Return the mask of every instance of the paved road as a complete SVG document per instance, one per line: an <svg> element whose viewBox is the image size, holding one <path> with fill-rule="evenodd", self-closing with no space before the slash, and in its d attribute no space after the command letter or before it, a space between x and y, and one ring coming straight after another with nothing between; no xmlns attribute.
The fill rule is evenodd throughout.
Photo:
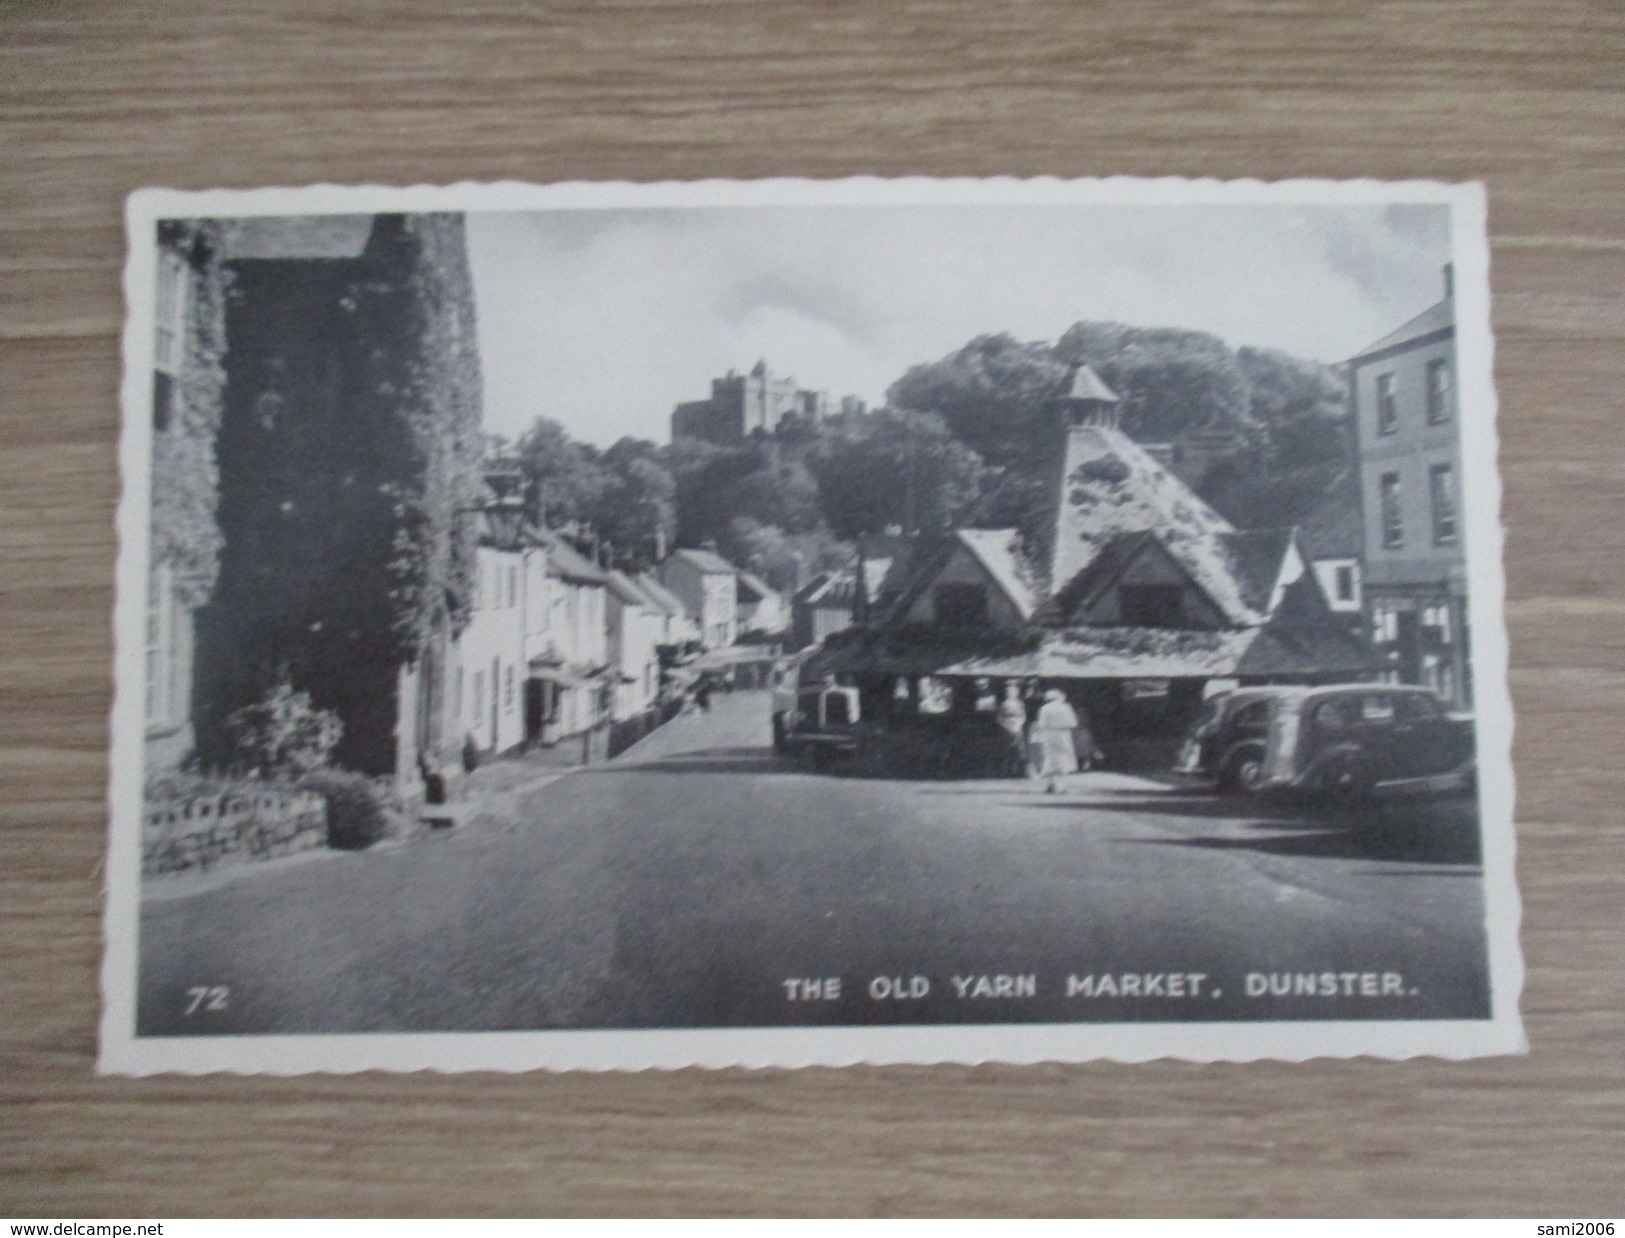
<svg viewBox="0 0 1625 1238"><path fill-rule="evenodd" d="M1468 803L1389 811L1375 830L1179 793L1123 775L1088 774L1057 796L1020 782L892 782L807 774L766 750L766 694L718 696L712 715L672 723L614 762L493 797L486 814L453 833L424 834L379 849L248 868L201 885L166 884L143 905L140 1025L143 1034L1008 1020L1476 1017L1485 1014L1483 917L1474 825ZM185 1014L192 985L229 988L225 1009ZM840 978L840 998L813 997L785 980ZM1248 996L1251 987L1287 984L1288 996Z"/></svg>

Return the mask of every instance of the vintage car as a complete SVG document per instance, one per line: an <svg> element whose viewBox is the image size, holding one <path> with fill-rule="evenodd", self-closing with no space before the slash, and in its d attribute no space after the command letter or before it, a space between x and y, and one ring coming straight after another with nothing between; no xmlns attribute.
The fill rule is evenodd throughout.
<svg viewBox="0 0 1625 1238"><path fill-rule="evenodd" d="M1306 790L1344 799L1385 792L1440 792L1471 789L1476 769L1473 719L1453 713L1428 689L1406 685L1344 684L1324 687L1267 687L1240 689L1215 696L1205 705L1174 767L1175 778L1187 784L1210 785L1228 793L1251 794L1284 789Z"/></svg>
<svg viewBox="0 0 1625 1238"><path fill-rule="evenodd" d="M862 745L864 733L858 689L849 686L823 683L798 687L792 692L783 687L775 690L772 724L773 746L777 753L804 758L816 769L826 768L836 757L856 755Z"/></svg>

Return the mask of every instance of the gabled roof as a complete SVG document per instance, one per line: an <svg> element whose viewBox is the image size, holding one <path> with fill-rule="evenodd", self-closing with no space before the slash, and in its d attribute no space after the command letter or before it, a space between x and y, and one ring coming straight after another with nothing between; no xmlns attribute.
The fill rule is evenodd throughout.
<svg viewBox="0 0 1625 1238"><path fill-rule="evenodd" d="M1120 535L1103 546L1095 558L1038 611L1039 622L1055 627L1077 622L1077 614L1117 583L1130 566L1147 554L1159 555L1184 571L1186 565L1166 547L1157 533L1148 530ZM1292 539L1291 530L1263 530L1220 533L1215 540L1225 568L1242 604L1262 619L1269 614Z"/></svg>
<svg viewBox="0 0 1625 1238"><path fill-rule="evenodd" d="M1263 614L1248 603L1249 583L1237 578L1233 547L1225 540L1236 530L1183 482L1119 429L1086 425L1067 430L1050 570L1050 591L1060 593L1114 540L1126 534L1154 532L1157 540L1233 625L1250 626L1263 622Z"/></svg>
<svg viewBox="0 0 1625 1238"><path fill-rule="evenodd" d="M1114 583L1139 556L1153 546L1160 546L1154 533L1148 531L1120 534L1106 543L1095 557L1040 608L1038 616L1040 622L1053 625L1063 625L1071 621L1077 611L1087 606Z"/></svg>
<svg viewBox="0 0 1625 1238"><path fill-rule="evenodd" d="M680 549L672 552L670 557L684 560L702 572L708 574L722 573L735 574L739 571L730 563L715 552L702 549Z"/></svg>
<svg viewBox="0 0 1625 1238"><path fill-rule="evenodd" d="M820 573L794 595L794 602L816 608L841 608L850 610L854 602L856 586L855 569L842 569ZM875 561L869 561L870 567Z"/></svg>
<svg viewBox="0 0 1625 1238"><path fill-rule="evenodd" d="M605 572L606 583L610 591L622 602L628 605L648 607L658 609L645 591L641 589L635 581L620 571L611 569Z"/></svg>
<svg viewBox="0 0 1625 1238"><path fill-rule="evenodd" d="M1365 549L1358 476L1355 470L1351 468L1342 473L1328 488L1317 508L1298 527L1299 544L1311 560L1360 557Z"/></svg>
<svg viewBox="0 0 1625 1238"><path fill-rule="evenodd" d="M556 534L539 530L536 534L537 543L547 551L549 573L563 579L576 583L604 585L608 582L606 572L577 551Z"/></svg>
<svg viewBox="0 0 1625 1238"><path fill-rule="evenodd" d="M1220 535L1220 543L1227 553L1231 573L1238 586L1242 602L1253 611L1268 617L1294 535L1290 529L1240 531Z"/></svg>
<svg viewBox="0 0 1625 1238"><path fill-rule="evenodd" d="M1019 531L1014 529L985 530L977 529L961 529L956 532L956 540L967 548L988 574L992 577L1015 607L1023 620L1030 618L1038 603L1029 568L1022 557Z"/></svg>
<svg viewBox="0 0 1625 1238"><path fill-rule="evenodd" d="M1197 678L1268 675L1366 674L1382 669L1382 660L1331 624L1302 628L1270 626L1252 629L1204 631L1145 628L1071 628L1046 634L1035 652L1003 657L972 657L943 667L936 673L953 676L987 676L1056 679Z"/></svg>
<svg viewBox="0 0 1625 1238"><path fill-rule="evenodd" d="M355 215L241 218L222 221L221 238L221 257L223 261L328 258L354 259L361 256L371 236L374 219L372 215Z"/></svg>
<svg viewBox="0 0 1625 1238"><path fill-rule="evenodd" d="M671 617L680 618L686 616L686 610L681 600L649 572L642 572L636 579L636 583L655 605Z"/></svg>
<svg viewBox="0 0 1625 1238"><path fill-rule="evenodd" d="M1038 596L1029 568L1021 556L1019 531L1014 529L959 529L938 546L934 553L927 555L905 583L889 608L889 615L900 618L935 581L957 551L964 550L1014 606L1023 620L1030 618L1037 606Z"/></svg>
<svg viewBox="0 0 1625 1238"><path fill-rule="evenodd" d="M738 601L747 603L760 601L778 592L760 577L748 571L741 569L738 573Z"/></svg>
<svg viewBox="0 0 1625 1238"><path fill-rule="evenodd" d="M1382 337L1350 358L1351 363L1373 354L1389 349L1454 327L1454 305L1453 298L1446 299L1428 308L1393 331Z"/></svg>

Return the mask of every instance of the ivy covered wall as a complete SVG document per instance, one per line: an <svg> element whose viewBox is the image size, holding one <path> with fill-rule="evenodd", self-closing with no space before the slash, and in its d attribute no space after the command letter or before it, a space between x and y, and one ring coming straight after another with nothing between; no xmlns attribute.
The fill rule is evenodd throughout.
<svg viewBox="0 0 1625 1238"><path fill-rule="evenodd" d="M337 764L373 775L394 771L398 668L421 661L468 621L476 524L465 513L478 502L481 394L471 285L460 215L376 216L360 252L324 253L313 232L310 253L299 253L300 220L288 220L289 235L273 257L234 256L227 236L225 386L218 445L219 525L224 540L217 586L198 620L196 714L199 755L207 766L231 760L224 720L283 681L310 694L316 707L337 711L345 732L334 754Z"/></svg>
<svg viewBox="0 0 1625 1238"><path fill-rule="evenodd" d="M158 229L158 247L181 258L187 276L177 373L155 375L152 486L151 564L169 564L179 602L195 609L209 599L218 574L222 537L217 521L218 483L216 440L220 425L225 378L225 275L220 264L220 227L215 221L165 221Z"/></svg>

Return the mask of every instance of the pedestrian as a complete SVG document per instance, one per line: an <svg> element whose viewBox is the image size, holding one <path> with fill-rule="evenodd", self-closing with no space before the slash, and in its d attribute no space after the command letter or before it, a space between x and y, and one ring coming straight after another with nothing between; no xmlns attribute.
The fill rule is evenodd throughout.
<svg viewBox="0 0 1625 1238"><path fill-rule="evenodd" d="M694 698L696 704L700 710L709 713L712 688L709 677L705 676L700 679L695 689Z"/></svg>
<svg viewBox="0 0 1625 1238"><path fill-rule="evenodd" d="M1073 734L1075 752L1080 770L1085 771L1104 761L1105 757L1094 738L1087 711L1080 706L1073 708L1077 718L1077 724Z"/></svg>
<svg viewBox="0 0 1625 1238"><path fill-rule="evenodd" d="M1041 753L1040 777L1046 779L1046 793L1056 793L1060 780L1078 771L1078 764L1074 736L1079 721L1077 715L1058 688L1051 688L1045 694L1045 703L1040 709L1034 725L1034 736Z"/></svg>
<svg viewBox="0 0 1625 1238"><path fill-rule="evenodd" d="M1009 742L1007 769L1009 776L1017 777L1029 776L1029 763L1027 757L1027 712L1017 682L1013 680L1006 683L1003 699L998 708L998 721Z"/></svg>

